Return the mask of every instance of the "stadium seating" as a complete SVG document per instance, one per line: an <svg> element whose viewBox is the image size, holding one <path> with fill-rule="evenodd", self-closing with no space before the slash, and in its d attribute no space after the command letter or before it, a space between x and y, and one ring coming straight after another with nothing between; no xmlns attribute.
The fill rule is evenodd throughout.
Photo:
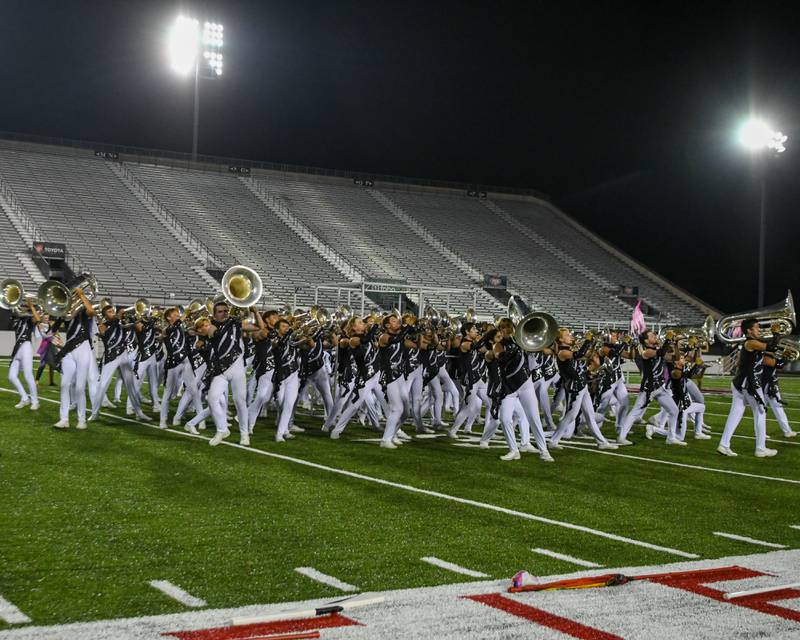
<svg viewBox="0 0 800 640"><path fill-rule="evenodd" d="M81 150L30 146L23 148L0 145L0 173L45 240L62 241L83 266L97 274L104 293L120 297L187 298L209 293L210 279L199 257L205 247L226 265L243 264L256 268L263 280L267 300L307 305L314 300L315 286L340 283L354 287L359 279L408 286L462 290L425 293L426 302L459 313L473 304L482 315L496 316L504 305L479 286L485 273L508 275L509 291L521 295L534 308L550 312L562 323L591 326L604 322L627 323L632 307L617 296L619 285L638 286L642 298L659 311L658 321L696 323L703 319L702 304L679 294L643 268L632 267L552 207L534 199L491 194L483 200L451 190L423 188L380 182L373 188L363 188L343 179L264 171L248 177L213 171L131 162L123 164L134 180L108 161ZM18 277L31 288L34 284L16 254L30 250L5 213L0 216L0 231L8 249L0 260L0 275ZM196 237L190 251L170 224L173 218ZM319 303L331 307L347 300L330 291L320 295ZM350 294L351 306L360 306L360 294ZM169 216L153 214L152 201Z"/></svg>

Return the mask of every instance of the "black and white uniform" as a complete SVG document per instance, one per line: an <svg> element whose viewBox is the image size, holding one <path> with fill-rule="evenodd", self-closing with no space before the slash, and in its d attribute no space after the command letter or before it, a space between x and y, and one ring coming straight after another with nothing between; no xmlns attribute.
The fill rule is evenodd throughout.
<svg viewBox="0 0 800 640"><path fill-rule="evenodd" d="M33 407L38 407L38 392L33 372L33 360L32 337L35 326L32 317L24 316L12 316L11 323L15 337L15 341L8 376L9 380L20 395L20 405L24 406L30 402ZM27 393L19 378L20 368L28 388Z"/></svg>
<svg viewBox="0 0 800 640"><path fill-rule="evenodd" d="M754 418L754 423L756 451L766 449L766 418L765 401L761 384L763 372L763 361L764 351L748 351L744 346L740 352L737 372L731 383L732 403L719 446L730 448L731 439L743 416L746 406L750 405Z"/></svg>
<svg viewBox="0 0 800 640"><path fill-rule="evenodd" d="M291 332L287 332L283 337L278 339L274 347L275 364L274 383L277 393L277 399L280 411L277 423L276 439L284 439L289 432L292 421L300 387L300 348L291 341Z"/></svg>
<svg viewBox="0 0 800 640"><path fill-rule="evenodd" d="M616 427L618 431L628 414L629 404L629 397L622 371L623 353L629 346L621 342L614 344L609 342L604 344L604 348L608 349L608 355L603 359L604 373L601 380L599 405L596 412L596 422L602 425L608 410L612 403L616 403Z"/></svg>
<svg viewBox="0 0 800 640"><path fill-rule="evenodd" d="M246 392L247 382L243 353L241 320L235 318L229 318L222 323L212 322L216 327L214 334L208 339L211 349L209 364L211 382L209 387L207 400L218 434L227 432L227 401L226 396L229 384L239 423L240 437L245 440L249 439L249 427Z"/></svg>
<svg viewBox="0 0 800 640"><path fill-rule="evenodd" d="M157 334L155 320L147 319L142 321L142 331L136 331L137 357L136 361L137 387L141 396L141 387L145 379L147 379L153 410L160 411L159 386L159 371L158 356L162 350L162 346Z"/></svg>
<svg viewBox="0 0 800 640"><path fill-rule="evenodd" d="M127 347L128 331L117 318L109 322L105 322L105 332L100 334L104 347L100 370L100 380L92 398L92 419L96 419L102 407L102 400L111 383L114 374L117 370L125 386L128 396L128 401L137 417L143 417L131 359Z"/></svg>
<svg viewBox="0 0 800 640"><path fill-rule="evenodd" d="M301 388L310 383L316 388L322 400L327 418L332 413L334 403L331 391L331 383L330 376L324 362L324 333L321 329L312 338L315 345L308 350L301 352Z"/></svg>
<svg viewBox="0 0 800 640"><path fill-rule="evenodd" d="M380 385L384 391L388 404L389 410L386 416L386 421L382 439L383 443L391 443L396 437L397 431L410 406L409 400L406 392L406 384L403 375L403 367L404 363L403 344L406 333L402 331L397 334L389 337L388 343L384 346L379 347L380 375Z"/></svg>
<svg viewBox="0 0 800 640"><path fill-rule="evenodd" d="M768 405L771 409L784 435L791 435L793 431L789 423L787 415L783 407L785 403L781 395L778 376L778 370L786 364L782 359L776 358L776 366L768 366L762 363L762 376L761 381L765 399Z"/></svg>
<svg viewBox="0 0 800 640"><path fill-rule="evenodd" d="M187 335L187 339L189 343L189 355L194 376L195 386L202 398L205 388L204 380L207 369L208 363L207 364L209 349L205 341L201 336L193 335ZM184 393L181 397L172 424L177 425L181 423L185 414L193 400L193 395ZM211 413L205 414L207 409L204 409L202 417L196 422L200 424ZM205 425L201 424L201 428L205 430ZM203 347L198 346L202 341ZM192 421L191 426L196 424Z"/></svg>
<svg viewBox="0 0 800 640"><path fill-rule="evenodd" d="M634 422L642 416L651 399L656 401L667 415L668 442L676 438L678 414L678 408L666 383L665 374L665 355L669 346L667 342L656 350L656 355L649 359L641 358L642 376L639 395L633 407L622 424L618 437L620 442L624 440L632 427Z"/></svg>
<svg viewBox="0 0 800 640"><path fill-rule="evenodd" d="M574 354L572 358L563 360L557 358L559 372L564 385L567 399L567 407L551 440L551 445L557 445L562 438L571 438L575 432L576 420L580 414L600 446L609 446L608 442L600 431L595 418L594 407L590 396L587 377L587 365L582 359L590 345L588 341ZM571 350L568 345L559 344L559 350Z"/></svg>
<svg viewBox="0 0 800 640"><path fill-rule="evenodd" d="M374 398L383 405L387 404L380 386L380 372L378 364L378 350L375 344L375 337L379 326L374 325L363 335L355 337L360 337L360 344L351 350L356 367L356 374L352 390L349 396L349 400L331 432L331 437L336 439L346 427L349 421L359 410L366 403Z"/></svg>
<svg viewBox="0 0 800 640"><path fill-rule="evenodd" d="M458 369L461 374L460 382L464 393L464 400L454 419L453 426L450 431L450 435L454 437L463 424L467 432L471 431L472 426L479 415L483 404L487 406L487 420L491 420L491 401L487 394L487 366L479 341L473 343L461 342L470 345L469 351L460 351L460 361Z"/></svg>
<svg viewBox="0 0 800 640"><path fill-rule="evenodd" d="M97 369L90 343L93 321L82 306L68 323L64 345L56 356L56 361L61 369L60 404L60 421L68 421L71 401L71 394L74 394L76 410L79 425L84 424L86 416L86 389L88 378L92 369ZM57 328L62 322L57 321Z"/></svg>
<svg viewBox="0 0 800 640"><path fill-rule="evenodd" d="M166 352L165 365L166 379L161 400L160 415L160 426L166 429L170 402L177 393L182 382L184 388L184 394L190 394L196 413L200 413L202 409L201 394L196 384L190 356L188 338L180 320L167 328L163 341Z"/></svg>
<svg viewBox="0 0 800 640"><path fill-rule="evenodd" d="M266 338L254 341L253 374L256 380L256 389L254 397L248 408L248 421L251 434L263 407L273 395L274 387L274 380L275 360L273 352L273 341L277 339L277 333L274 329L270 329Z"/></svg>

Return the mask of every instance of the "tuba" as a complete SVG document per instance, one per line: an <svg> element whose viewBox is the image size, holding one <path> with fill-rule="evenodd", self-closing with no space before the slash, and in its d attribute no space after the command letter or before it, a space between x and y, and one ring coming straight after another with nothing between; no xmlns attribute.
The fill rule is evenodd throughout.
<svg viewBox="0 0 800 640"><path fill-rule="evenodd" d="M762 337L770 339L774 335L787 335L791 333L796 325L796 317L792 295L789 290L784 300L771 306L739 313L723 316L716 322L716 334L721 342L729 346L743 344L748 337L739 331L741 335L735 336L734 333L744 320L751 319L756 319L762 330Z"/></svg>
<svg viewBox="0 0 800 640"><path fill-rule="evenodd" d="M531 312L528 306L516 296L510 296L507 312L509 318L515 323L515 330L513 338L516 343L523 351L530 352L540 351L552 344L555 340L558 332L558 322L549 314L541 312Z"/></svg>
<svg viewBox="0 0 800 640"><path fill-rule="evenodd" d="M81 289L91 302L97 295L97 280L90 274L82 274L76 282L69 286L55 280L49 280L41 284L38 289L38 297L45 312L52 316L70 318L82 304L80 298L73 294L73 289Z"/></svg>
<svg viewBox="0 0 800 640"><path fill-rule="evenodd" d="M246 309L254 305L262 297L263 287L261 278L253 269L237 264L226 271L221 281L222 294L227 302L232 306Z"/></svg>

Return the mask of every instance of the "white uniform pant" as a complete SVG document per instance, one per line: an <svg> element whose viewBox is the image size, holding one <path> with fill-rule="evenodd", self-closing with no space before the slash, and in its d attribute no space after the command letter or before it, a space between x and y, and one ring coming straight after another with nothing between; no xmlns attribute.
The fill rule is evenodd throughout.
<svg viewBox="0 0 800 640"><path fill-rule="evenodd" d="M10 363L8 378L19 394L22 401L27 401L29 397L19 379L19 373L21 369L30 394L30 398L33 404L38 404L38 392L35 379L33 373L33 353L31 341L24 341L18 348L13 360Z"/></svg>
<svg viewBox="0 0 800 640"><path fill-rule="evenodd" d="M624 378L620 377L601 396L601 400L595 416L596 422L601 425L604 420L606 414L613 401L617 402L616 421L617 432L619 431L627 416L629 407L629 395L625 383Z"/></svg>
<svg viewBox="0 0 800 640"><path fill-rule="evenodd" d="M445 367L441 367L437 373L437 377L442 389L443 393L451 396L452 408L453 413L458 413L460 406L460 396L458 387L452 379Z"/></svg>
<svg viewBox="0 0 800 640"><path fill-rule="evenodd" d="M243 359L241 355L225 371L212 379L208 393L208 405L215 423L217 433L225 432L227 428L227 404L224 400L229 384L233 401L236 408L241 436L249 436L249 428L246 397L246 388L247 382L245 368ZM196 405L198 412L202 410L198 396L198 401ZM194 380L190 379L184 382L189 386Z"/></svg>
<svg viewBox="0 0 800 640"><path fill-rule="evenodd" d="M558 380L558 376L554 376L549 379L541 378L533 383L537 396L538 403L548 429L555 430L556 426L552 416L551 408L548 393L551 386Z"/></svg>
<svg viewBox="0 0 800 640"><path fill-rule="evenodd" d="M382 441L389 443L395 437L400 424L409 407L409 402L406 393L406 382L401 375L386 386L386 393L388 400L389 411L386 416L386 421Z"/></svg>
<svg viewBox="0 0 800 640"><path fill-rule="evenodd" d="M499 414L499 422L502 428L507 445L511 451L518 451L514 428L514 415L516 414L519 420L521 445L524 447L530 445L530 424L515 392L504 397L501 403ZM484 433L484 437L486 437L489 426ZM496 431L496 424L492 429ZM489 436L493 435L493 431Z"/></svg>
<svg viewBox="0 0 800 640"><path fill-rule="evenodd" d="M338 435L343 431L352 417L357 413L361 406L368 402L371 396L382 395L379 379L381 374L377 373L367 380L362 388L358 390L358 398L354 400L351 394L355 393L355 389L347 396L343 410L332 431Z"/></svg>
<svg viewBox="0 0 800 640"><path fill-rule="evenodd" d="M756 445L756 450L766 448L766 413L764 405L758 401L755 395L746 390L740 391L731 383L732 403L720 443L724 447L730 447L730 441L742 418L747 404L751 407L753 414ZM761 390L755 391L762 400Z"/></svg>
<svg viewBox="0 0 800 640"><path fill-rule="evenodd" d="M196 385L190 359L186 356L183 361L175 367L167 371L167 377L161 401L160 416L160 424L167 424L170 402L177 393L181 385L184 385L185 389L184 395L188 393L191 397L196 413L202 412L202 404L199 390Z"/></svg>
<svg viewBox="0 0 800 640"><path fill-rule="evenodd" d="M270 369L261 375L258 379L256 387L255 396L248 408L248 421L249 429L252 431L263 407L267 403L271 397L274 389L273 380L274 370Z"/></svg>
<svg viewBox="0 0 800 640"><path fill-rule="evenodd" d="M530 424L530 429L536 443L536 447L542 454L547 452L547 446L539 413L539 407L533 381L529 377L516 392L523 410ZM529 441L521 443L524 445L529 444Z"/></svg>
<svg viewBox="0 0 800 640"><path fill-rule="evenodd" d="M584 386L578 393L573 402L569 405L556 430L551 439L551 444L556 444L563 438L571 438L574 433L576 420L580 413L591 431L597 442L601 444L607 444L607 441L601 432L595 419L594 409L588 387Z"/></svg>
<svg viewBox="0 0 800 640"><path fill-rule="evenodd" d="M333 410L326 418L324 425L325 429L330 429L345 405L345 401L352 389L353 385L353 381L351 381L346 384L341 384L337 383L336 394Z"/></svg>
<svg viewBox="0 0 800 640"><path fill-rule="evenodd" d="M60 409L60 419L65 421L69 419L70 397L71 393L74 394L78 422L84 422L86 415L86 392L87 380L92 368L91 364L94 360L93 354L88 341L84 341L64 357L61 362Z"/></svg>
<svg viewBox="0 0 800 640"><path fill-rule="evenodd" d="M668 418L668 438L675 438L677 428L678 408L670 393L666 388L662 386L655 390L650 396L650 400L655 400L667 414ZM628 414L620 429L619 436L620 440L625 439L632 427L635 421L639 419L643 414L648 404L645 392L640 392L634 405Z"/></svg>
<svg viewBox="0 0 800 640"><path fill-rule="evenodd" d="M435 376L429 382L427 386L428 394L422 404L421 411L421 415L427 415L429 412L432 413L432 425L439 426L443 424L442 413L444 402L444 394L440 380Z"/></svg>
<svg viewBox="0 0 800 640"><path fill-rule="evenodd" d="M181 397L178 406L173 422L180 423L190 404L194 399L194 395L185 392ZM198 393L201 397L201 405L202 403L202 385L204 376L207 369L207 365L204 361L194 372L195 389L197 389Z"/></svg>
<svg viewBox="0 0 800 640"><path fill-rule="evenodd" d="M790 433L792 429L789 423L787 415L782 405L779 400L779 397L771 397L767 396L766 400L774 415L781 429L784 434Z"/></svg>
<svg viewBox="0 0 800 640"><path fill-rule="evenodd" d="M417 431L419 432L424 430L424 426L422 422L422 406L423 384L423 371L420 365L410 373L406 381L408 391L407 391L411 408L411 411Z"/></svg>
<svg viewBox="0 0 800 640"><path fill-rule="evenodd" d="M137 371L137 389L141 400L141 388L145 379L147 380L152 406L154 410L159 410L160 399L158 394L159 382L159 368L155 353L147 359L140 362Z"/></svg>
<svg viewBox="0 0 800 640"><path fill-rule="evenodd" d="M100 375L100 381L91 398L92 410L92 416L95 417L99 414L102 406L102 399L105 395L111 383L114 373L118 370L120 378L124 383L128 396L128 401L136 414L140 415L142 414L139 396L136 387L134 374L129 354L126 350L116 358L108 363L104 363Z"/></svg>
<svg viewBox="0 0 800 640"><path fill-rule="evenodd" d="M326 419L330 416L333 411L334 405L331 389L331 382L330 377L326 368L323 365L306 379L306 387L310 384L314 386L320 394L325 411Z"/></svg>
<svg viewBox="0 0 800 640"><path fill-rule="evenodd" d="M277 435L284 436L289 432L289 427L291 423L298 395L300 383L299 376L299 372L295 371L285 379L281 381L278 393L278 402L280 406L280 413L277 424Z"/></svg>
<svg viewBox="0 0 800 640"><path fill-rule="evenodd" d="M484 401L489 399L486 395L487 383L483 380L478 380L471 388L469 397L465 397L465 401L461 406L455 417L453 425L453 432L457 432L460 427L465 424L468 431L480 413Z"/></svg>

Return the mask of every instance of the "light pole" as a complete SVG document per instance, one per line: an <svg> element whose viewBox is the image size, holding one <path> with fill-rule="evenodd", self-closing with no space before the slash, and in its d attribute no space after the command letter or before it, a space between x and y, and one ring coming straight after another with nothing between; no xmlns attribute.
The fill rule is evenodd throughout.
<svg viewBox="0 0 800 640"><path fill-rule="evenodd" d="M738 132L738 142L750 152L757 169L760 191L759 257L758 266L758 308L763 308L765 296L765 246L766 224L766 185L765 166L767 158L763 155L770 151L777 153L785 152L785 147L788 137L781 132L773 129L763 120L751 117L740 128Z"/></svg>
<svg viewBox="0 0 800 640"><path fill-rule="evenodd" d="M221 76L223 69L223 58L222 51L224 26L220 24L206 21L201 31L199 20L181 15L177 17L169 33L168 46L171 67L176 73L185 76L194 70L194 97L193 120L192 160L197 161L199 127L199 90L201 78L209 79ZM211 75L202 75L202 71L208 71Z"/></svg>

